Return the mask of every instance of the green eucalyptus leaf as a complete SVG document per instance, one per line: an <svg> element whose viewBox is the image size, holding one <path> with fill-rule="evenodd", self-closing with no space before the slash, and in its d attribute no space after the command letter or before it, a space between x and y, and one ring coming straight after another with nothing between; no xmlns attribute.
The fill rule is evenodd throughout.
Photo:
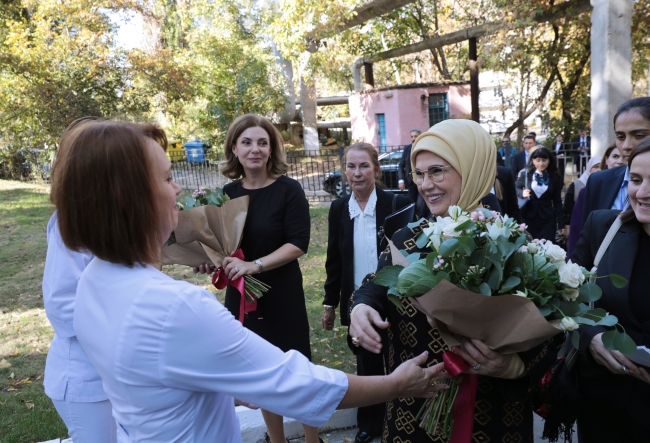
<svg viewBox="0 0 650 443"><path fill-rule="evenodd" d="M614 337L614 343L615 349L619 351L624 354L632 354L636 352L637 345L631 338L631 337L624 332L613 331L617 334Z"/></svg>
<svg viewBox="0 0 650 443"><path fill-rule="evenodd" d="M487 280L485 282L490 288L495 290L499 288L501 280L499 271L496 266L495 266L490 269Z"/></svg>
<svg viewBox="0 0 650 443"><path fill-rule="evenodd" d="M406 258L410 263L414 263L416 261L420 260L421 253L417 252L416 253L412 253L406 256Z"/></svg>
<svg viewBox="0 0 650 443"><path fill-rule="evenodd" d="M607 315L595 323L596 325L605 326L615 326L618 322L617 316Z"/></svg>
<svg viewBox="0 0 650 443"><path fill-rule="evenodd" d="M601 339L605 347L610 350L616 350L615 343L615 339L617 332L618 331L613 330L612 331L608 331L602 334Z"/></svg>
<svg viewBox="0 0 650 443"><path fill-rule="evenodd" d="M458 232L469 229L473 229L476 227L475 223L471 220L467 220L457 226L454 230Z"/></svg>
<svg viewBox="0 0 650 443"><path fill-rule="evenodd" d="M580 308L579 304L575 302L571 302L564 300L560 300L559 305L559 309L567 316L574 317L580 312Z"/></svg>
<svg viewBox="0 0 650 443"><path fill-rule="evenodd" d="M463 236L457 238L460 244L459 248L465 255L469 256L476 250L477 246L475 242L471 237L467 236Z"/></svg>
<svg viewBox="0 0 650 443"><path fill-rule="evenodd" d="M409 223L407 225L408 228L411 229L418 227L419 227L423 220L426 220L423 218L415 222Z"/></svg>
<svg viewBox="0 0 650 443"><path fill-rule="evenodd" d="M417 235L416 240L416 246L421 249L425 248L429 241L429 237L422 232L421 232Z"/></svg>
<svg viewBox="0 0 650 443"><path fill-rule="evenodd" d="M578 331L576 330L571 332L571 342L573 346L575 349L579 349L580 347L580 336Z"/></svg>
<svg viewBox="0 0 650 443"><path fill-rule="evenodd" d="M579 289L579 295L577 299L578 302L586 303L598 300L601 298L602 292L601 288L594 283L588 282L582 285Z"/></svg>
<svg viewBox="0 0 650 443"><path fill-rule="evenodd" d="M549 315L554 311L551 306L547 305L543 306L539 306L537 307L540 313L543 317L547 317Z"/></svg>
<svg viewBox="0 0 650 443"><path fill-rule="evenodd" d="M577 323L583 325L588 325L592 326L596 325L596 322L593 320L588 318L576 316L574 319L576 322Z"/></svg>
<svg viewBox="0 0 650 443"><path fill-rule="evenodd" d="M372 281L378 285L387 287L392 288L397 285L399 273L404 269L404 266L394 265L392 266L385 266L377 273Z"/></svg>
<svg viewBox="0 0 650 443"><path fill-rule="evenodd" d="M462 276L466 275L469 270L469 266L464 256L454 256L451 261L452 261L453 267L456 272L457 273Z"/></svg>
<svg viewBox="0 0 650 443"><path fill-rule="evenodd" d="M218 206L219 204L219 202L216 195L214 194L210 194L207 199L209 204Z"/></svg>
<svg viewBox="0 0 650 443"><path fill-rule="evenodd" d="M215 193L219 195L225 195L223 189L219 187L216 187L215 189Z"/></svg>
<svg viewBox="0 0 650 443"><path fill-rule="evenodd" d="M510 276L501 288L501 293L506 293L510 291L516 287L521 283L521 279L519 277L515 276Z"/></svg>
<svg viewBox="0 0 650 443"><path fill-rule="evenodd" d="M619 289L624 287L628 284L628 280L621 276L616 274L610 274L609 277L611 279L612 283L615 287Z"/></svg>
<svg viewBox="0 0 650 443"><path fill-rule="evenodd" d="M447 257L451 256L460 246L460 242L456 238L452 238L445 241L441 244L437 254Z"/></svg>
<svg viewBox="0 0 650 443"><path fill-rule="evenodd" d="M438 254L434 252L430 253L429 253L426 258L426 264L428 269L432 269L434 264L435 264L435 260Z"/></svg>
<svg viewBox="0 0 650 443"><path fill-rule="evenodd" d="M436 280L436 284L442 281L443 280L451 281L451 279L450 275L446 272L442 271L443 272L438 272L435 276Z"/></svg>
<svg viewBox="0 0 650 443"><path fill-rule="evenodd" d="M479 285L479 290L483 295L490 296L492 295L492 291L490 287L487 283L484 282Z"/></svg>

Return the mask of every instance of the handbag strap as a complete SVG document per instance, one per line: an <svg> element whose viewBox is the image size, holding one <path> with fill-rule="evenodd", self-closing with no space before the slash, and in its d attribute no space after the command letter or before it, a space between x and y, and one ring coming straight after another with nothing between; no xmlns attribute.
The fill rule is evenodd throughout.
<svg viewBox="0 0 650 443"><path fill-rule="evenodd" d="M606 235L597 252L596 256L594 260L594 267L598 267L598 265L602 257L608 248L610 244L620 227L622 223L620 217L616 217L615 221L613 223L609 229Z"/></svg>
<svg viewBox="0 0 650 443"><path fill-rule="evenodd" d="M398 198L397 194L393 194L392 205L392 213L396 212L397 196Z"/></svg>

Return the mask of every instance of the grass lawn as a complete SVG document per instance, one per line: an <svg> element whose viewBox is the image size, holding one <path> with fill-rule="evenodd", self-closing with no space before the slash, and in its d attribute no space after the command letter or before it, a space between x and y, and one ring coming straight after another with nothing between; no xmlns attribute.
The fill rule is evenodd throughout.
<svg viewBox="0 0 650 443"><path fill-rule="evenodd" d="M45 230L53 208L49 202L49 186L0 180L0 443L27 443L67 437L67 430L43 390L42 381L46 355L53 332L43 309L41 284L47 244ZM310 325L313 362L348 372L355 372L355 358L348 349L345 338L347 329L339 327L333 331L323 331L320 322L325 274L324 268L327 240L327 207L311 207L312 226L309 253L300 260ZM183 279L208 289L223 302L223 293L212 286L208 276L194 275L190 269L182 266L168 266L163 271L175 279ZM3 368L3 359L11 366Z"/></svg>

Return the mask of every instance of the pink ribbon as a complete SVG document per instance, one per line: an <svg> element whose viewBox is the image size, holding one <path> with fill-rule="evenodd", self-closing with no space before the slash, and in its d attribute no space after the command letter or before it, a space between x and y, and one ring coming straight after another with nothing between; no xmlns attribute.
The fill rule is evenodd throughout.
<svg viewBox="0 0 650 443"><path fill-rule="evenodd" d="M213 285L218 289L223 289L230 284L239 291L241 297L240 304L239 316L238 320L243 324L244 314L250 312L257 310L257 299L253 294L254 302L249 302L245 295L245 281L243 276L232 280L229 279L223 267L217 269L213 275L212 280ZM240 247L230 256L243 260L245 259L243 252Z"/></svg>
<svg viewBox="0 0 650 443"><path fill-rule="evenodd" d="M448 443L470 443L472 439L473 426L474 422L474 413L476 392L478 383L478 376L473 374L468 374L462 373L471 366L461 358L462 357L452 352L444 352L443 357L445 370L453 377L463 374L460 384L458 394L454 403L453 415L454 423L451 438Z"/></svg>

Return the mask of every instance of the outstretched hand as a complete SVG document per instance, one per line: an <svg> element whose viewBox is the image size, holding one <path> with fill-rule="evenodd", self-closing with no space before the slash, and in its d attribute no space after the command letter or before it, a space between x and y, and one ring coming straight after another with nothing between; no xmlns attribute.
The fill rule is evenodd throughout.
<svg viewBox="0 0 650 443"><path fill-rule="evenodd" d="M378 312L374 309L368 306L360 306L354 311L354 315L350 322L349 334L352 338L353 344L362 346L365 349L376 354L380 353L382 348L381 337L374 328L373 325L381 329L386 329L390 324L382 319Z"/></svg>
<svg viewBox="0 0 650 443"><path fill-rule="evenodd" d="M444 363L440 363L430 367L424 368L420 366L426 363L428 352L425 351L418 356L408 360L399 365L392 373L389 377L395 378L398 383L399 397L437 397L436 392L444 389L448 389L448 385L435 383L450 376L444 369Z"/></svg>

